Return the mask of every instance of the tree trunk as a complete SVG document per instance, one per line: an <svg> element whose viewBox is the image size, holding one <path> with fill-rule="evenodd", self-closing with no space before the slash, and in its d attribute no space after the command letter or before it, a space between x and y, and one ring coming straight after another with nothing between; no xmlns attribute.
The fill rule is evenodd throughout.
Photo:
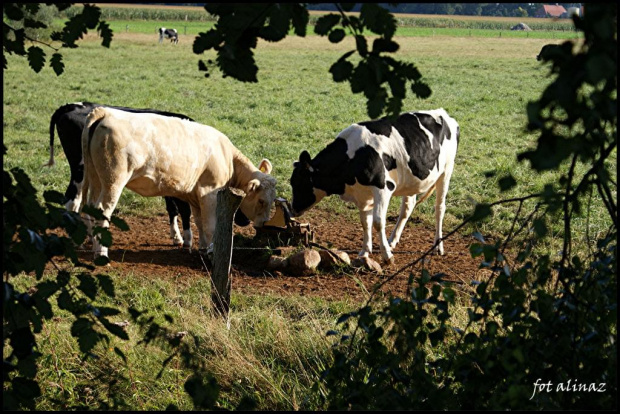
<svg viewBox="0 0 620 414"><path fill-rule="evenodd" d="M218 191L217 198L216 217L217 221L213 241L213 263L212 282L213 284L211 296L214 308L217 312L225 318L227 318L229 309L231 290L231 285L230 272L232 253L233 223L234 215L246 194L243 191L235 188L226 188Z"/></svg>

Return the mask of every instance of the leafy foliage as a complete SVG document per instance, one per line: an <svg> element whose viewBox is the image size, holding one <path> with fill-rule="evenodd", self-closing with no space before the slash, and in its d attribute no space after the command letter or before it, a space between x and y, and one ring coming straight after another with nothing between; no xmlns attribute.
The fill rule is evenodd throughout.
<svg viewBox="0 0 620 414"><path fill-rule="evenodd" d="M50 65L56 74L60 75L64 70L64 65L62 61L62 55L58 52L59 48L39 41L29 36L26 31L30 29L47 29L48 25L35 16L42 5L36 3L3 3L3 10L4 17L3 22L3 70L7 68L6 53L27 56L30 67L36 72L42 70L46 62L46 54L40 46L31 46L26 50L26 41L42 44L55 50L50 60ZM62 42L62 47L76 48L77 46L75 42L80 39L90 30L97 29L102 39L102 46L109 47L113 34L106 21L100 21L101 11L98 7L89 4L85 4L81 12L76 14L69 19L61 31L55 31L51 33L51 39ZM53 5L60 11L68 9L72 3L57 3Z"/></svg>
<svg viewBox="0 0 620 414"><path fill-rule="evenodd" d="M533 170L560 169L570 164L558 187L551 182L543 193L505 202L519 202L512 229L503 242L487 243L478 235L480 242L471 246L471 256L483 258L480 267L490 273L488 279L477 282L470 296L471 304L465 329L448 325L454 311L454 289L438 275L431 276L424 268L416 279L411 272L411 296L408 300L394 299L376 311L369 305L340 319L343 334L334 346L334 363L326 370L316 387L325 397L326 408L333 409L607 409L617 408L617 212L614 197L618 189L605 162L617 149L617 6L587 4L584 18L574 17L575 26L584 32L585 42L574 55L572 45L566 42L559 51L547 57L555 78L539 100L528 105L529 129L541 132L537 148L519 154L519 159L530 160ZM576 242L569 225L581 208L580 198L597 190L609 213L610 229L596 243L595 249L586 258L570 249ZM558 259L546 255L534 256L533 247L548 235L544 222L544 216L560 218L564 224L564 247ZM481 220L492 214L492 205L477 206L471 220ZM539 200L533 212L524 215L524 200L529 197ZM592 166L582 177L577 177L575 167L578 161ZM498 182L504 191L517 183L509 175ZM507 252L516 243L516 257L509 260ZM522 232L529 236L515 243ZM551 384L546 389L535 384Z"/></svg>
<svg viewBox="0 0 620 414"><path fill-rule="evenodd" d="M363 93L367 99L367 110L370 118L378 118L384 111L390 116L396 116L400 114L408 83L413 94L421 98L430 97L431 91L414 64L399 61L385 54L397 52L399 46L392 38L396 30L396 19L379 4L363 3L358 17L344 14L353 8L354 3L336 3L340 14L327 14L316 20L315 33L326 36L331 43L341 42L349 32L356 40L356 49L346 53L329 68L335 82L349 81L353 93ZM258 38L270 41L280 41L287 35L291 27L297 36L304 36L309 17L307 9L299 4L283 3L254 3L250 4L208 4L204 8L218 19L214 28L197 36L192 47L195 54L199 54L212 49L217 52L216 64L224 75L246 82L257 82L258 67L255 62L252 49L256 48ZM199 70L206 72L205 76L209 76L209 69L215 65L210 59L206 62L199 60ZM374 40L371 49L364 34L365 30L381 36ZM356 53L361 59L355 66L349 59Z"/></svg>
<svg viewBox="0 0 620 414"><path fill-rule="evenodd" d="M43 356L37 349L35 334L40 333L45 322L55 316L51 301L55 298L58 308L70 312L74 319L70 329L77 342L82 358L96 356L98 344L110 346L111 336L124 340L130 339L123 327L111 320L122 313L118 309L97 305L98 299L103 295L114 298L115 290L112 279L106 274L93 274L96 268L79 260L74 247L86 241L86 227L77 213L65 211L63 197L59 192L44 192L44 205L39 204L36 190L25 173L18 167L8 172L3 170L3 276L3 348L9 351L3 361L4 378L3 409L35 409L36 398L41 396L41 389L36 379L38 359ZM139 326L145 327L145 336L142 342L146 345L154 343L173 352L162 364L162 370L174 357L179 356L183 365L195 374L186 381L186 389L197 408L210 409L215 405L219 392L217 382L208 373L189 345L182 341L183 335L172 334L169 329L160 326L145 312L129 309L129 313ZM11 283L9 277L23 277L33 271L38 282L26 292L18 292ZM111 246L112 240L109 229L95 227L93 234L99 234L103 243ZM68 257L75 267L72 271L57 268L55 257ZM58 270L55 278L43 280L43 272L47 263L52 263ZM127 224L117 216L110 220L122 230L128 230ZM95 217L102 217L102 211L89 208L88 213ZM115 354L126 362L123 352L115 346ZM105 400L98 403L103 408L111 408ZM116 400L117 409L125 403L120 400ZM69 236L55 234L60 230ZM201 378L210 378L204 385Z"/></svg>

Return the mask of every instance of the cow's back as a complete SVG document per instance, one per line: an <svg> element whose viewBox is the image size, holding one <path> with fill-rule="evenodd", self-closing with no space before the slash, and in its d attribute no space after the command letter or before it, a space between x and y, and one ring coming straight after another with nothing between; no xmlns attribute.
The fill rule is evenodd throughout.
<svg viewBox="0 0 620 414"><path fill-rule="evenodd" d="M344 141L349 164L357 165L357 170L364 170L367 176L365 184L358 179L359 184L373 185L381 188L385 185L389 187L396 186L394 195L425 193L454 160L458 143L458 124L442 109L437 110L403 113L396 120L382 119L357 123L350 126L341 132L335 142Z"/></svg>
<svg viewBox="0 0 620 414"><path fill-rule="evenodd" d="M199 181L209 180L215 185L224 186L229 179L232 145L226 136L211 127L182 119L148 113L130 113L110 108L99 107L94 109L89 115L88 127L83 131L83 148L97 164L96 168L113 171L125 169L131 173L126 186L132 190L144 196L165 195L174 196L191 192Z"/></svg>

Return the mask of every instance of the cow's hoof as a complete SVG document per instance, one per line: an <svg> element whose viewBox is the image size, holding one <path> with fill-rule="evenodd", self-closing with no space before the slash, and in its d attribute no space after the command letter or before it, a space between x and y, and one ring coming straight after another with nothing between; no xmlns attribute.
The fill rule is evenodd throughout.
<svg viewBox="0 0 620 414"><path fill-rule="evenodd" d="M395 261L394 254L386 259L384 258L383 260L385 265L391 265L395 263Z"/></svg>

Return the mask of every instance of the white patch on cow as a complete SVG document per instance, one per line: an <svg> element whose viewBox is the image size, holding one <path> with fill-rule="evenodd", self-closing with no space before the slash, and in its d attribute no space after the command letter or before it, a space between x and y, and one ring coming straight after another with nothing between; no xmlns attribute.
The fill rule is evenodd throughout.
<svg viewBox="0 0 620 414"><path fill-rule="evenodd" d="M170 236L173 240L174 245L182 245L183 243L183 239L181 236L177 221L176 215L170 223Z"/></svg>

